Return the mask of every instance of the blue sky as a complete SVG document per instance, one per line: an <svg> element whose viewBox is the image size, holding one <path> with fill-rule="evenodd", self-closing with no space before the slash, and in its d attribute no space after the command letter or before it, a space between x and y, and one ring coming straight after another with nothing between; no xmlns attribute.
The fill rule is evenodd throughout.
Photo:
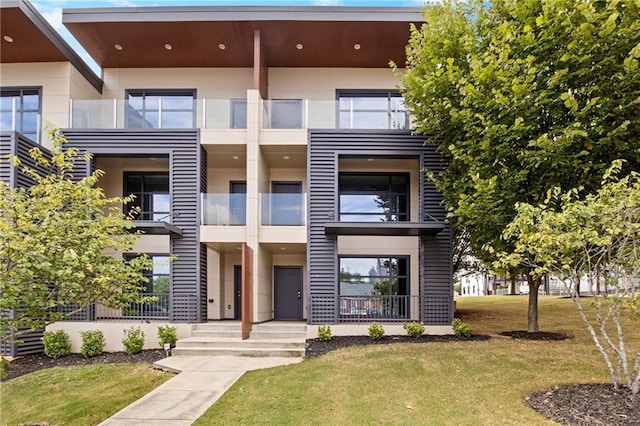
<svg viewBox="0 0 640 426"><path fill-rule="evenodd" d="M92 68L100 76L100 68L90 57L62 24L61 20L62 14L62 9L71 8L114 7L157 6L217 5L224 6L258 5L291 6L365 6L388 7L416 7L423 4L425 0L29 0L47 20L80 55Z"/></svg>

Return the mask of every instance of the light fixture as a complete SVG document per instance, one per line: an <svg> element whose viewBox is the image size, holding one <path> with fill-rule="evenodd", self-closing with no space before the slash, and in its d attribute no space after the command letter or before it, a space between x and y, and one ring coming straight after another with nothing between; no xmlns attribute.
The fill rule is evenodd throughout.
<svg viewBox="0 0 640 426"><path fill-rule="evenodd" d="M218 43L218 47L220 50L224 50L226 49L226 45L222 43L220 43L219 45Z"/></svg>
<svg viewBox="0 0 640 426"><path fill-rule="evenodd" d="M280 247L280 251L281 250L283 251L287 249L284 247Z"/></svg>
<svg viewBox="0 0 640 426"><path fill-rule="evenodd" d="M367 160L368 162L372 162L375 160L372 158L368 158Z"/></svg>
<svg viewBox="0 0 640 426"><path fill-rule="evenodd" d="M238 160L239 158L239 156L238 155L234 155L231 157L235 160Z"/></svg>
<svg viewBox="0 0 640 426"><path fill-rule="evenodd" d="M123 49L122 45L118 44L116 44L115 43L114 48L119 51L123 50Z"/></svg>
<svg viewBox="0 0 640 426"><path fill-rule="evenodd" d="M290 156L288 155L283 155L283 159L285 160L289 160L290 158Z"/></svg>
<svg viewBox="0 0 640 426"><path fill-rule="evenodd" d="M168 43L164 45L165 49L168 50L172 50L172 45Z"/></svg>
<svg viewBox="0 0 640 426"><path fill-rule="evenodd" d="M150 157L151 162L152 161L156 161L158 159L155 157Z"/></svg>
<svg viewBox="0 0 640 426"><path fill-rule="evenodd" d="M354 44L353 48L355 49L353 50L359 50L361 49L361 45L359 43L355 43L357 44Z"/></svg>
<svg viewBox="0 0 640 426"><path fill-rule="evenodd" d="M296 49L301 50L302 50L304 46L302 45L304 44L299 43L297 44L296 45Z"/></svg>
<svg viewBox="0 0 640 426"><path fill-rule="evenodd" d="M14 41L12 37L8 35L4 35L6 36L3 36L3 39L8 42L11 43Z"/></svg>

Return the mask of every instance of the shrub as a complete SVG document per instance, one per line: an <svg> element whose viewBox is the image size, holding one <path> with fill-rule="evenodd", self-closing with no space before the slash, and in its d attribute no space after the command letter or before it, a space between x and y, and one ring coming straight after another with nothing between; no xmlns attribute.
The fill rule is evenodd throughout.
<svg viewBox="0 0 640 426"><path fill-rule="evenodd" d="M132 355L141 352L144 346L145 333L139 327L135 328L133 326L127 330L123 330L124 336L122 340L125 350L128 355Z"/></svg>
<svg viewBox="0 0 640 426"><path fill-rule="evenodd" d="M63 330L57 330L55 331L45 331L43 334L42 341L44 345L44 352L46 356L55 359L69 355L71 352L71 343L69 335Z"/></svg>
<svg viewBox="0 0 640 426"><path fill-rule="evenodd" d="M177 328L174 326L170 326L159 326L157 334L159 341L160 348L164 348L164 343L169 343L171 348L175 347L177 340Z"/></svg>
<svg viewBox="0 0 640 426"><path fill-rule="evenodd" d="M322 341L330 341L332 337L331 327L327 324L323 325L319 325L317 331L317 335L319 340Z"/></svg>
<svg viewBox="0 0 640 426"><path fill-rule="evenodd" d="M368 333L371 339L373 340L377 340L381 339L384 335L384 330L382 326L377 324L375 322L371 323L368 329Z"/></svg>
<svg viewBox="0 0 640 426"><path fill-rule="evenodd" d="M81 332L82 343L80 351L85 358L90 358L102 354L105 344L105 339L103 333L99 330L90 330L88 331Z"/></svg>
<svg viewBox="0 0 640 426"><path fill-rule="evenodd" d="M472 332L472 331L471 327L467 324L463 322L458 318L454 318L452 325L453 329L455 335L459 337L467 337L471 336Z"/></svg>
<svg viewBox="0 0 640 426"><path fill-rule="evenodd" d="M404 322L403 327L406 331L409 337L418 338L423 335L425 329L424 325L421 321L420 323L414 321L410 323L405 323Z"/></svg>

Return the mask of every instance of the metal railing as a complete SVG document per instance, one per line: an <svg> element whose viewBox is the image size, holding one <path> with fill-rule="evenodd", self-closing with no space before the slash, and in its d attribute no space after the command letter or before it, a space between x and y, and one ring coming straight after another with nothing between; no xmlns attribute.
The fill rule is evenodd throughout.
<svg viewBox="0 0 640 426"><path fill-rule="evenodd" d="M260 193L261 219L261 225L266 226L304 226L306 221L306 193Z"/></svg>
<svg viewBox="0 0 640 426"><path fill-rule="evenodd" d="M402 295L374 295L372 296L339 296L339 322L369 322L373 321L396 322L405 322L412 320L412 312L417 319L419 298L418 296Z"/></svg>

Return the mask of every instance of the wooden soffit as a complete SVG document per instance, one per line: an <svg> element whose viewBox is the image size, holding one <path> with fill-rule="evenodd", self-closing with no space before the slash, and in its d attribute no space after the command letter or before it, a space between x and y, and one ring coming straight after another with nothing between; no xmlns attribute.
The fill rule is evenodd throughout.
<svg viewBox="0 0 640 426"><path fill-rule="evenodd" d="M409 23L423 23L418 8L292 7L211 7L164 7L142 8L67 9L63 14L63 23L102 68L161 67L252 67L254 60L254 33L259 29L265 63L269 67L387 67L391 59L401 65L405 63L405 47L409 38Z"/></svg>

